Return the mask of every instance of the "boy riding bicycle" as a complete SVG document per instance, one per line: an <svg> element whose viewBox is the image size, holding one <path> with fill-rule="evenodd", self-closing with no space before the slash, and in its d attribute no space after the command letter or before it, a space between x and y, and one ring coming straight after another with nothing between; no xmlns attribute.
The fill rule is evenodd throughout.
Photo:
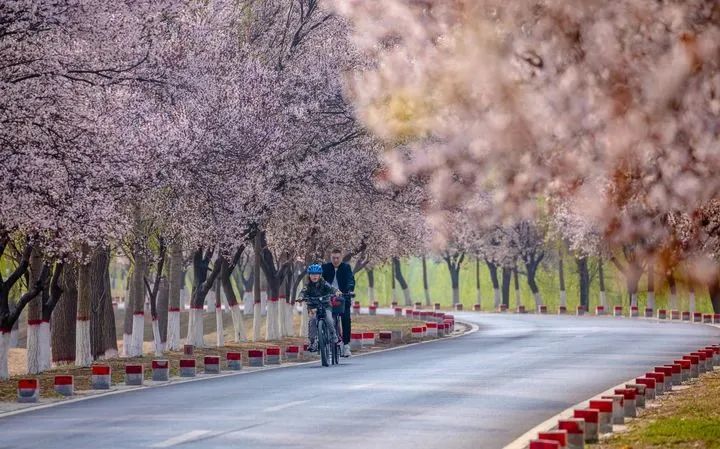
<svg viewBox="0 0 720 449"><path fill-rule="evenodd" d="M309 266L307 270L308 280L304 287L300 293L301 298L313 297L316 298L335 294L341 298L342 292L334 288L322 278L322 268L319 264L314 264ZM308 332L309 342L309 351L313 352L317 351L317 317L313 314L310 319ZM327 308L325 312L325 319L329 326L332 342L336 343L338 337L336 333L334 320L332 314L331 309Z"/></svg>

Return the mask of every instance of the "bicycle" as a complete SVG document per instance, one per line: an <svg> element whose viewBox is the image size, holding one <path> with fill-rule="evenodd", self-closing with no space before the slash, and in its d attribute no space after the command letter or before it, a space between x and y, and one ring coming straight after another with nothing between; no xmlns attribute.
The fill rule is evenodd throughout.
<svg viewBox="0 0 720 449"><path fill-rule="evenodd" d="M321 357L321 362L323 366L335 365L339 364L339 352L338 343L341 344L342 340L337 321L336 322L336 333L338 338L338 342L332 343L331 339L331 335L329 327L326 321L326 310L331 307L331 313L333 308L338 306L333 302L340 302L340 306L342 303L334 294L317 297L308 297L297 300L300 302L307 301L307 308L315 310L318 342L318 351Z"/></svg>

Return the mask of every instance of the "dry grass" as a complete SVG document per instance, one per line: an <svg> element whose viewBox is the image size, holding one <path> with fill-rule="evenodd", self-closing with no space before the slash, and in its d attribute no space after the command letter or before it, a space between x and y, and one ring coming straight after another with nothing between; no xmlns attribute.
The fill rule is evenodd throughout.
<svg viewBox="0 0 720 449"><path fill-rule="evenodd" d="M720 377L720 370L703 375L688 388L662 396L658 402L659 406L644 411L640 418L631 422L628 427L628 431L595 445L586 446L593 449L720 449Z"/></svg>
<svg viewBox="0 0 720 449"><path fill-rule="evenodd" d="M40 380L41 398L57 397L53 390L54 376L60 374L71 374L75 376L75 390L81 391L90 389L90 368L80 368L70 365L58 366L46 372L33 376L23 375L26 369L25 350L17 348L12 350L9 364L11 371L11 379L0 382L0 401L15 401L17 380L22 377L34 377ZM203 355L218 355L224 358L227 352L238 351L243 353L243 363L247 364L247 350L265 348L271 346L279 346L284 349L288 345L302 345L307 340L302 337L290 337L275 341L266 341L242 343L228 343L222 348L215 347L215 326L214 313L205 316L205 341L207 346L214 346L195 350L198 373L203 371ZM403 342L394 344L378 342L375 346L361 349L355 352L363 353L409 343L416 340L411 338L411 327L422 324L421 322L387 316L364 316L353 317L353 330L373 332L399 330L403 331ZM160 358L148 353L142 357L130 358L114 358L102 361L112 366L112 383L124 383L124 366L128 363L143 363L146 368L145 377L149 379L151 375L150 364L153 359L161 358L171 360L171 376L177 375L177 361L183 357L182 352L167 352ZM229 342L232 325L228 315L225 322L225 341ZM250 332L252 328L252 320L246 317L245 322L246 331ZM302 361L313 360L317 356L306 353ZM147 326L145 335L152 337L150 326ZM151 347L146 341L145 346L146 351L151 351ZM183 317L182 324L184 330L186 325L185 313ZM296 321L296 328L300 324Z"/></svg>

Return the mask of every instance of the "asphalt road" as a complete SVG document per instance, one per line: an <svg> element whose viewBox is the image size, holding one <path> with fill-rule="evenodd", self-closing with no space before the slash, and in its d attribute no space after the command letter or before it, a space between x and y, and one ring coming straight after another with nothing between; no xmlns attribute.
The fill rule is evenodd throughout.
<svg viewBox="0 0 720 449"><path fill-rule="evenodd" d="M459 338L354 358L333 369L309 365L137 391L58 406L0 419L0 448L142 448L155 447L206 448L438 448L500 448L540 422L570 406L683 353L720 340L720 329L697 325L611 318L461 314L455 316L481 325L481 331Z"/></svg>

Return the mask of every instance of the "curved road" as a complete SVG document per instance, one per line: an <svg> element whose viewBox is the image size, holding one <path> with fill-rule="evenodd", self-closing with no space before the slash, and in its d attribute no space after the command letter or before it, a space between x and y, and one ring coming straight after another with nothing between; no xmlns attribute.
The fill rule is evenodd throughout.
<svg viewBox="0 0 720 449"><path fill-rule="evenodd" d="M481 331L463 337L350 359L342 366L330 369L308 365L136 391L58 406L0 419L0 448L136 448L159 447L198 448L395 448L500 448L540 422L574 404L698 347L718 342L720 329L697 325L612 318L500 315L457 313L457 318L479 324Z"/></svg>

